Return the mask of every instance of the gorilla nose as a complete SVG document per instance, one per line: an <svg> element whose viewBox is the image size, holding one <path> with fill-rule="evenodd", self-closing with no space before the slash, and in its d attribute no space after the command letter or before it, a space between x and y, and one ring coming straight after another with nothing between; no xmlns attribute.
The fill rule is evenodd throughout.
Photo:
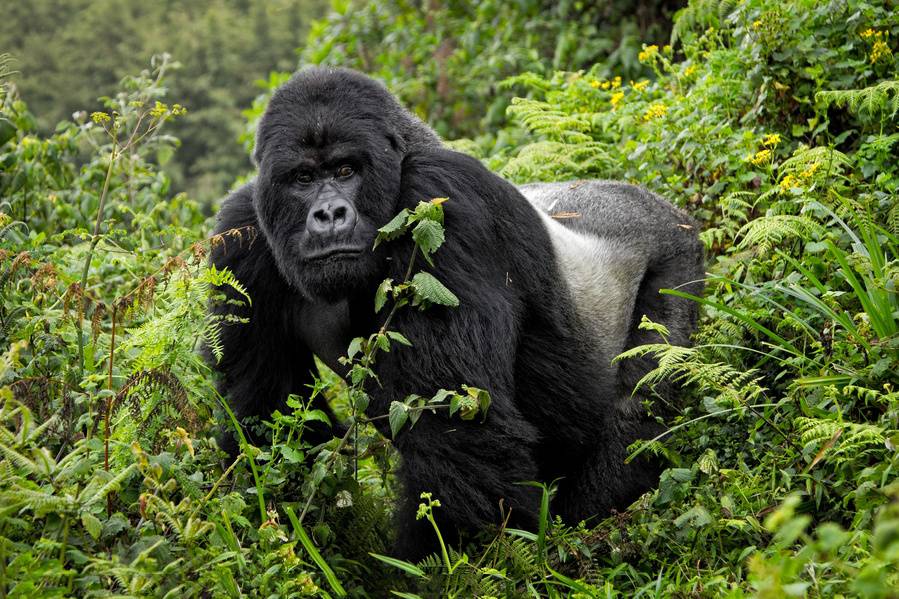
<svg viewBox="0 0 899 599"><path fill-rule="evenodd" d="M356 220L356 214L351 203L341 198L324 200L311 210L307 218L306 228L311 234L319 236L334 235L352 230Z"/></svg>

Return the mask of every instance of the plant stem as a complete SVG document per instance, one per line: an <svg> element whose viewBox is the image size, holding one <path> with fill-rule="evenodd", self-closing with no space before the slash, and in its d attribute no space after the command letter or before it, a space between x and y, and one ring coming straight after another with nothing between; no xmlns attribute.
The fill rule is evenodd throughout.
<svg viewBox="0 0 899 599"><path fill-rule="evenodd" d="M96 220L90 245L83 265L80 282L81 297L79 297L78 344L79 386L84 374L84 333L82 324L83 318L84 294L87 288L87 281L91 262L94 251L100 240L99 234L103 219L103 213L114 166L117 156L117 142L114 136L109 159L109 164L98 205Z"/></svg>
<svg viewBox="0 0 899 599"><path fill-rule="evenodd" d="M348 429L340 441L337 447L328 459L325 465L325 469L329 470L338 456L340 455L340 451L345 447L353 431L357 425L355 421ZM317 485L315 485L309 495L298 520L301 525L310 507L317 490Z"/></svg>

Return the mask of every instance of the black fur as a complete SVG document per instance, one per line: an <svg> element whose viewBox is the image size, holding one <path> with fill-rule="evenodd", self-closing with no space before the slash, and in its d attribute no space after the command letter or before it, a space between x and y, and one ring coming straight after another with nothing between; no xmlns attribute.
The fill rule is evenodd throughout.
<svg viewBox="0 0 899 599"><path fill-rule="evenodd" d="M267 416L290 393L303 394L313 368L313 352L334 367L352 337L367 335L381 323L372 308L375 286L387 276L401 281L412 249L408 240L389 243L355 258L311 260L308 255L330 245L365 243L369 249L376 230L400 210L434 197L449 197L445 207L446 242L436 255L433 274L460 298L459 308L400 309L392 326L414 344L379 354L376 368L381 384L371 386L370 416L385 414L391 401L468 384L489 390L493 401L485 423L426 413L414 427L402 430L395 443L402 456L403 497L397 513L397 555L416 559L434 548L433 532L414 516L421 491L431 491L443 504L436 511L444 534L475 530L500 520L500 503L512 511L511 526L531 528L536 524L539 492L519 482L563 479L552 509L570 523L625 507L658 479L657 464L624 465L627 444L659 431L630 394L634 382L653 365L639 360L620 368L610 364L607 346L627 348L652 338L635 327L643 313L671 328L675 343L686 343L695 325L696 309L691 303L657 294L659 287L675 287L702 277L701 252L693 222L662 199L634 186L594 182L521 188L526 193L582 215L565 226L610 240L623 249L621 265L632 308L614 322L627 321L625 339L603 339L579 312L544 219L523 193L469 157L443 149L433 132L403 109L385 89L364 76L346 70L312 69L301 72L276 92L260 125L255 156L259 169L258 179L230 195L221 207L217 232L251 225L261 232L253 243L230 240L213 251L214 264L230 268L249 291L253 304L241 311L250 323L223 327L222 389L238 417ZM351 204L356 224L329 236L313 238L305 230L324 193ZM302 159L325 160L335 146L353 159L354 174L343 184L326 169L314 189L293 182ZM326 438L327 430L312 430L313 441Z"/></svg>

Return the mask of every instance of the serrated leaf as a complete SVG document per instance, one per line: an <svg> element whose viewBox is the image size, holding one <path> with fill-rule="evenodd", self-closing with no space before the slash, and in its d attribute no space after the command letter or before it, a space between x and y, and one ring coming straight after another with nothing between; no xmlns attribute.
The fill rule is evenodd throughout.
<svg viewBox="0 0 899 599"><path fill-rule="evenodd" d="M347 357L351 359L361 350L364 339L360 337L355 337L357 338L353 338L347 349Z"/></svg>
<svg viewBox="0 0 899 599"><path fill-rule="evenodd" d="M397 401L392 401L389 408L388 418L392 436L394 439L408 419L408 409L406 405Z"/></svg>
<svg viewBox="0 0 899 599"><path fill-rule="evenodd" d="M447 398L451 396L456 395L456 392L454 391L444 389L440 389L429 401L429 403L443 403Z"/></svg>
<svg viewBox="0 0 899 599"><path fill-rule="evenodd" d="M403 209L390 221L382 227L378 229L378 234L374 246L376 248L381 241L388 241L400 236L406 229L407 220L409 219L410 213L407 209Z"/></svg>
<svg viewBox="0 0 899 599"><path fill-rule="evenodd" d="M375 340L377 347L381 350L385 352L390 352L390 344L387 335L383 334L376 334Z"/></svg>
<svg viewBox="0 0 899 599"><path fill-rule="evenodd" d="M436 221L430 220L423 220L416 225L412 231L412 235L415 242L425 255L428 256L436 251L443 243L445 239L444 229L442 225Z"/></svg>
<svg viewBox="0 0 899 599"><path fill-rule="evenodd" d="M416 206L412 220L416 221L433 220L442 225L444 221L444 215L442 206L438 203L422 201Z"/></svg>
<svg viewBox="0 0 899 599"><path fill-rule="evenodd" d="M375 298L375 313L378 313L384 306L388 298L388 294L393 288L393 279L388 278L381 283L376 291Z"/></svg>
<svg viewBox="0 0 899 599"><path fill-rule="evenodd" d="M85 529L94 540L98 539L102 530L102 525L99 519L89 512L86 511L81 513L81 520Z"/></svg>
<svg viewBox="0 0 899 599"><path fill-rule="evenodd" d="M396 331L388 331L386 334L394 341L403 345L412 346L412 344L405 336L400 333Z"/></svg>
<svg viewBox="0 0 899 599"><path fill-rule="evenodd" d="M436 304L453 307L457 307L459 303L458 297L454 294L432 275L425 272L419 272L412 278L412 286L417 299Z"/></svg>

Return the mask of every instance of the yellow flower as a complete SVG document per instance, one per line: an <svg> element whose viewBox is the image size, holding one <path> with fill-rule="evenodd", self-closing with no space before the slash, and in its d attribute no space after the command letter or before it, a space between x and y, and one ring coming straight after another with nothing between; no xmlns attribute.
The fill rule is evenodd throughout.
<svg viewBox="0 0 899 599"><path fill-rule="evenodd" d="M645 46L643 50L638 54L638 60L641 62L647 62L655 58L658 54L659 49L657 45L651 45L649 46Z"/></svg>
<svg viewBox="0 0 899 599"><path fill-rule="evenodd" d="M791 174L789 174L782 179L779 185L780 192L785 193L789 191L794 188L802 186L802 182L798 178Z"/></svg>
<svg viewBox="0 0 899 599"><path fill-rule="evenodd" d="M154 106L149 112L150 116L154 118L160 118L166 115L168 111L168 107L166 104L156 101Z"/></svg>
<svg viewBox="0 0 899 599"><path fill-rule="evenodd" d="M769 161L772 155L771 150L767 149L762 149L757 152L753 155L747 156L745 160L751 163L756 166L759 166Z"/></svg>
<svg viewBox="0 0 899 599"><path fill-rule="evenodd" d="M878 32L871 28L869 28L862 32L861 32L860 36L865 39L875 36L879 33Z"/></svg>
<svg viewBox="0 0 899 599"><path fill-rule="evenodd" d="M684 71L684 75L685 77L689 77L693 75L696 71L697 70L697 66L692 64L686 67Z"/></svg>
<svg viewBox="0 0 899 599"><path fill-rule="evenodd" d="M592 80L590 83L590 86L595 89L599 88L600 86L600 82L596 80Z"/></svg>
<svg viewBox="0 0 899 599"><path fill-rule="evenodd" d="M94 123L101 124L110 121L110 117L107 113L101 112L92 112L91 117Z"/></svg>
<svg viewBox="0 0 899 599"><path fill-rule="evenodd" d="M871 64L876 63L882 59L888 59L892 56L892 52L888 45L883 40L879 39L873 44L870 56Z"/></svg>
<svg viewBox="0 0 899 599"><path fill-rule="evenodd" d="M183 115L187 113L187 109L183 106L179 104L173 104L171 111L172 116L179 116Z"/></svg>
<svg viewBox="0 0 899 599"><path fill-rule="evenodd" d="M611 97L611 104L613 108L617 107L617 106L621 101L624 97L624 92L615 92Z"/></svg>
<svg viewBox="0 0 899 599"><path fill-rule="evenodd" d="M648 122L648 121L665 116L669 108L664 104L660 102L656 102L649 106L643 116L644 121Z"/></svg>
<svg viewBox="0 0 899 599"><path fill-rule="evenodd" d="M759 18L752 23L752 28L756 30L757 30L761 27L763 23Z"/></svg>
<svg viewBox="0 0 899 599"><path fill-rule="evenodd" d="M643 80L641 81L636 83L632 81L631 82L631 86L634 90L638 91L642 91L645 90L649 83L649 81L647 80Z"/></svg>
<svg viewBox="0 0 899 599"><path fill-rule="evenodd" d="M781 139L780 135L775 133L776 134L770 134L765 137L762 142L762 145L766 147L775 147L780 143Z"/></svg>
<svg viewBox="0 0 899 599"><path fill-rule="evenodd" d="M608 90L609 89L611 85L609 81L603 81L601 84L601 89L606 90Z"/></svg>
<svg viewBox="0 0 899 599"><path fill-rule="evenodd" d="M622 81L622 80L620 76L615 76L611 83L611 87L612 89L616 89L620 88Z"/></svg>
<svg viewBox="0 0 899 599"><path fill-rule="evenodd" d="M813 176L820 166L820 162L816 162L811 164L808 168L801 173L801 177L808 179Z"/></svg>

